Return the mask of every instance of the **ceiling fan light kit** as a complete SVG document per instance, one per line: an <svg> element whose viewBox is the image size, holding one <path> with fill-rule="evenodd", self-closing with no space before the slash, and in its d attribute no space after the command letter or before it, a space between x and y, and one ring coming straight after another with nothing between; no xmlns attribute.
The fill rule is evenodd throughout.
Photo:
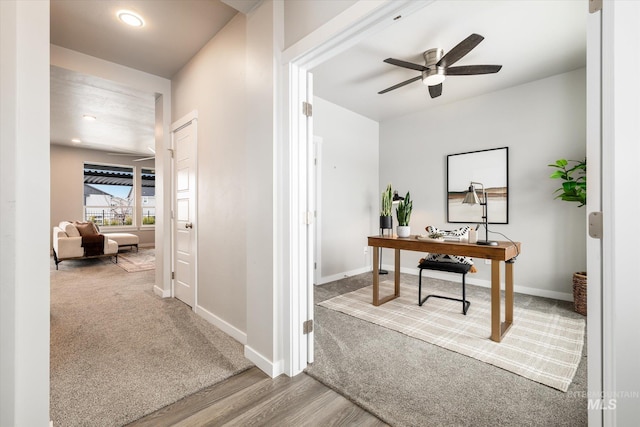
<svg viewBox="0 0 640 427"><path fill-rule="evenodd" d="M431 98L435 98L441 95L442 91L442 85L447 75L473 75L497 73L501 69L502 65L478 65L450 67L477 46L485 38L477 34L472 34L454 47L445 55L443 49L439 48L429 49L422 54L425 61L425 65L416 64L405 61L392 58L385 59L384 62L393 65L413 70L420 71L421 75L402 82L381 91L377 94L383 94L406 85L415 81L422 80L423 84L428 87Z"/></svg>

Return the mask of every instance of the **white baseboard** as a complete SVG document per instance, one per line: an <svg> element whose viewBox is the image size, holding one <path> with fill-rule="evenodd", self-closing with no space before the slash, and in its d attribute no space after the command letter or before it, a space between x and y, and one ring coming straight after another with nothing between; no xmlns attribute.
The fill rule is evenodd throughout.
<svg viewBox="0 0 640 427"><path fill-rule="evenodd" d="M162 298L167 298L171 296L171 291L169 290L164 290L159 287L156 285L154 285L153 290L155 294Z"/></svg>
<svg viewBox="0 0 640 427"><path fill-rule="evenodd" d="M566 301L573 301L573 296L571 293L567 293L522 286L518 285L514 283L514 292L529 295ZM460 275L455 273L451 273L429 270L423 270L423 276L446 280L457 281ZM489 288L491 287L491 281L489 280L473 278L467 275L466 283L482 287ZM401 268L401 273L411 274L417 276L419 272L417 268ZM390 265L383 265L382 268L388 270L393 270L394 266Z"/></svg>
<svg viewBox="0 0 640 427"><path fill-rule="evenodd" d="M281 362L272 362L246 344L244 348L245 349L244 353L245 357L255 364L256 366L272 378L274 378L279 375L283 373L282 364Z"/></svg>
<svg viewBox="0 0 640 427"><path fill-rule="evenodd" d="M235 339L242 344L245 345L247 341L246 333L243 332L227 322L212 313L204 308L200 306L196 306L195 312L210 323L217 327L221 330Z"/></svg>
<svg viewBox="0 0 640 427"><path fill-rule="evenodd" d="M329 276L325 276L320 278L315 285L320 285L338 280L349 277L361 274L372 271L372 266L367 266L369 267L365 267L343 273L333 275Z"/></svg>
<svg viewBox="0 0 640 427"><path fill-rule="evenodd" d="M138 246L142 248L153 248L155 247L155 243L140 243Z"/></svg>

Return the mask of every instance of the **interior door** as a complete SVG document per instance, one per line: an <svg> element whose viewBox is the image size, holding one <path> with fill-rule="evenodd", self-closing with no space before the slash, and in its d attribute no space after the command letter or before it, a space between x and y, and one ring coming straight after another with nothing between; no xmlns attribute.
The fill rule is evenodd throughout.
<svg viewBox="0 0 640 427"><path fill-rule="evenodd" d="M196 202L197 190L196 186L197 166L196 158L197 136L197 120L192 116L176 123L175 128L172 133L174 152L174 207L173 218L174 240L174 267L173 296L195 309L196 302L197 274L197 257Z"/></svg>
<svg viewBox="0 0 640 427"><path fill-rule="evenodd" d="M599 212L603 211L602 200L602 101L601 68L602 46L602 14L600 10L588 15L587 28L587 144L586 150L588 162L587 179L588 183L587 206L586 213ZM588 396L600 396L604 390L603 377L603 346L602 300L603 296L602 281L602 240L588 236L586 240L588 277L587 314L588 358ZM599 409L590 406L588 416L588 425L597 427L603 425L605 412Z"/></svg>

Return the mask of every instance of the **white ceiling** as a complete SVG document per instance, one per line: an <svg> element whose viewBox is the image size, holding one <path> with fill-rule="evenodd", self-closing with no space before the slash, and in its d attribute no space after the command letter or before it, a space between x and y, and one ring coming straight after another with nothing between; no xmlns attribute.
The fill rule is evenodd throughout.
<svg viewBox="0 0 640 427"><path fill-rule="evenodd" d="M586 63L586 36L587 2L574 0L553 0L469 1L447 0L434 2L411 15L398 20L384 30L313 69L315 95L377 121L401 116L485 93L503 89L583 67ZM442 95L434 99L430 98L427 88L419 81L381 95L376 92L419 75L419 72L383 63L389 57L424 65L422 53L431 48L443 48L445 53L472 33L478 33L486 38L455 65L495 64L504 66L497 74L474 76L448 76L443 85Z"/></svg>
<svg viewBox="0 0 640 427"><path fill-rule="evenodd" d="M51 142L55 144L81 146L87 148L120 152L128 152L143 153L148 156L154 155L147 147L154 147L155 96L111 81L53 66L50 73L51 95L50 101L51 111ZM83 118L83 114L95 117L96 121L89 121ZM73 138L81 139L81 143L72 143Z"/></svg>
<svg viewBox="0 0 640 427"><path fill-rule="evenodd" d="M488 92L506 88L585 66L587 4L577 0L526 0L473 1L441 0L396 21L387 28L313 69L315 95L378 121L399 116ZM247 13L259 0L205 0L171 0L159 1L137 0L51 0L51 40L53 44L163 77L170 78L238 12L229 5ZM51 82L51 135L53 143L71 145L71 138L82 138L83 146L110 151L149 154L148 146L153 146L153 96L102 79L52 67ZM379 96L378 91L415 76L419 73L381 62L389 57L422 64L422 51L439 46L447 51L472 33L481 34L486 39L455 65L492 64L504 65L500 73L480 76L450 76L443 84L443 95L431 100L426 89L419 81ZM138 29L126 27L117 20L115 13L121 9L133 10L144 17L146 25ZM98 117L95 122L89 123L81 119L84 113Z"/></svg>
<svg viewBox="0 0 640 427"><path fill-rule="evenodd" d="M170 78L186 64L208 41L236 15L237 10L218 0L82 0L52 0L50 13L51 43L56 45L162 77ZM83 141L79 146L107 151L137 153L146 156L153 155L147 147L154 147L154 94L146 93L99 78L59 68L51 67L51 143L71 146L73 137ZM141 28L128 27L119 21L115 13L122 9L134 11L144 17L145 25ZM227 0L229 4L247 9L256 4L257 0ZM85 114L96 116L96 122L88 122L81 117Z"/></svg>
<svg viewBox="0 0 640 427"><path fill-rule="evenodd" d="M218 0L108 0L52 0L50 9L51 29L51 43L66 48L163 77L170 78L200 50L207 42L235 16L236 10ZM146 24L139 29L122 24L115 14L122 9L134 11L144 18Z"/></svg>

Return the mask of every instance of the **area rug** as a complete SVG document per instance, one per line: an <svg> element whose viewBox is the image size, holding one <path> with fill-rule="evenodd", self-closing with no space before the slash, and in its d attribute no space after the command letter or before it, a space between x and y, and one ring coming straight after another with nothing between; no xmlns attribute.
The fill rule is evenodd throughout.
<svg viewBox="0 0 640 427"><path fill-rule="evenodd" d="M384 327L504 369L553 388L566 392L572 381L581 358L584 341L585 321L542 312L515 307L513 325L500 344L490 340L490 303L483 301L474 301L465 317L461 312L461 303L439 299L430 299L421 307L417 305L417 286L401 285L401 297L377 307L371 305L373 287L369 286L323 301L319 305ZM383 296L392 293L392 282L386 281L380 284ZM459 297L438 291L440 295Z"/></svg>
<svg viewBox="0 0 640 427"><path fill-rule="evenodd" d="M138 251L134 252L119 253L117 265L121 268L128 272L137 272L151 270L155 270L155 248L139 248Z"/></svg>

